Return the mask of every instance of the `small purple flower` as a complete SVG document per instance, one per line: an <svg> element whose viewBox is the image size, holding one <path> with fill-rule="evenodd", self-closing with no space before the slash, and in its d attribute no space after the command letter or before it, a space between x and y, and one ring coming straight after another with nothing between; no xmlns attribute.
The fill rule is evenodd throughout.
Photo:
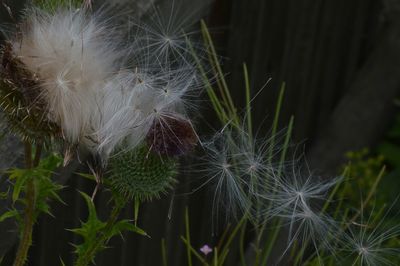
<svg viewBox="0 0 400 266"><path fill-rule="evenodd" d="M208 245L204 245L204 246L200 248L200 251L207 256L207 255L213 251Z"/></svg>

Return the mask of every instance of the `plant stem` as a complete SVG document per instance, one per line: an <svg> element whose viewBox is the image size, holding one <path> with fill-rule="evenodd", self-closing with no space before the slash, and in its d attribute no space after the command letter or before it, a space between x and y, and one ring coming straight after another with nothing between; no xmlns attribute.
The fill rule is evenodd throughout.
<svg viewBox="0 0 400 266"><path fill-rule="evenodd" d="M167 266L168 262L167 264L167 256L166 245L165 240L166 239L162 238L161 243L161 248L162 256L163 266Z"/></svg>
<svg viewBox="0 0 400 266"><path fill-rule="evenodd" d="M22 266L26 263L29 248L32 242L32 234L34 222L34 218L35 200L36 197L35 192L34 179L30 178L27 183L26 188L26 207L24 211L24 218L22 228L22 234L17 251L15 260L13 266ZM25 160L26 168L28 169L32 168L32 147L30 143L26 142L25 145Z"/></svg>
<svg viewBox="0 0 400 266"><path fill-rule="evenodd" d="M125 204L125 202L119 202L114 206L109 218L103 231L98 235L96 240L89 244L91 244L91 245L83 255L79 256L75 264L77 266L85 266L90 264L93 260L97 252L108 242L110 234L113 228L113 227L117 220L121 211Z"/></svg>
<svg viewBox="0 0 400 266"><path fill-rule="evenodd" d="M35 154L33 162L33 167L37 167L39 164L41 158L41 154L42 152L43 146L42 142L41 142L36 145L36 147Z"/></svg>
<svg viewBox="0 0 400 266"><path fill-rule="evenodd" d="M188 209L186 206L185 213L185 220L186 238L188 244L187 247L187 252L188 266L192 266L192 260L191 251L189 247L191 246L190 239L190 231L189 218Z"/></svg>

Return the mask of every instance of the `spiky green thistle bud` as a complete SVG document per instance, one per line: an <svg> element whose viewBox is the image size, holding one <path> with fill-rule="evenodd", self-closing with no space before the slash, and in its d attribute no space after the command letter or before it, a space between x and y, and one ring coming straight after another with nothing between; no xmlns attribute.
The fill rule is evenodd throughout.
<svg viewBox="0 0 400 266"><path fill-rule="evenodd" d="M137 198L141 200L150 200L154 198L159 198L162 193L166 193L168 189L172 188L173 184L176 182L175 178L177 174L178 163L175 159L161 156L149 151L148 146L143 146L130 151L124 151L112 157L109 162L111 187L122 195L131 199Z"/></svg>
<svg viewBox="0 0 400 266"><path fill-rule="evenodd" d="M46 105L41 97L40 81L36 74L31 72L25 68L24 64L13 54L11 43L7 43L0 48L0 106L6 119L10 131L17 135L23 140L31 143L40 142L44 142L55 136L60 135L60 128L54 123L47 120Z"/></svg>
<svg viewBox="0 0 400 266"><path fill-rule="evenodd" d="M57 9L64 8L70 8L74 9L74 8L78 9L82 6L83 0L34 0L32 1L34 5L35 6L45 11L52 12L56 11Z"/></svg>

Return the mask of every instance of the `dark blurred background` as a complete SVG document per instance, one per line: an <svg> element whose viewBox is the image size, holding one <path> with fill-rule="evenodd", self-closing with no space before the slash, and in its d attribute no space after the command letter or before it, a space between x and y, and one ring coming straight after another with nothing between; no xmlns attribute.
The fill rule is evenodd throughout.
<svg viewBox="0 0 400 266"><path fill-rule="evenodd" d="M291 115L295 115L295 122L293 142L303 146L311 168L320 175L327 178L337 175L346 161L345 152L368 148L374 153L382 152L382 142L386 144L389 130L396 126L396 117L399 113L397 98L400 91L400 0L241 0L214 0L203 15L212 32L219 53L223 59L223 65L235 103L239 106L243 106L244 87L242 63L247 62L254 95L271 77L272 79L254 102L255 119L261 136L269 130L281 84L286 81L286 91L282 109L281 128L286 125ZM152 237L148 238L126 234L123 239L115 237L110 244L110 248L100 254L95 261L98 266L135 265L154 266L161 265L161 239L166 238L169 265L186 265L185 247L179 237L184 231L184 207L189 206L192 234L192 242L195 247L214 243L217 238L212 236L211 205L212 191L203 190L189 196L180 195L181 191L190 191L191 177L183 175L174 197L168 196L144 205L140 211L139 225ZM64 228L76 228L87 215L86 206L77 190L83 190L90 194L95 185L69 173L86 170L76 162L61 174L60 180L68 187L60 194L67 205L53 204L53 216L41 216L34 230L34 242L30 254L29 265L40 266L58 265L61 257L67 266L72 264L73 257L71 244L81 240ZM0 225L0 257L6 253L6 259L12 257L16 242L14 223L9 221ZM4 136L0 158L2 168L18 164L19 144L12 136ZM100 193L95 199L101 216L108 214L107 195ZM394 170L400 157L395 145L383 150L392 149L391 162ZM149 2L130 0L115 4L145 7ZM15 11L21 8L23 1L13 0L4 1ZM205 110L204 120L213 121L212 126L219 127L211 111ZM11 21L5 8L0 6L1 22ZM203 0L186 0L187 7L194 8ZM124 210L124 216L133 218L133 206ZM233 252L229 262L234 266L237 259ZM0 213L7 208L7 201L0 204ZM250 230L245 238L250 242L253 234ZM7 183L1 178L2 191L6 189ZM154 0L155 5L168 0ZM199 130L207 132L205 128Z"/></svg>

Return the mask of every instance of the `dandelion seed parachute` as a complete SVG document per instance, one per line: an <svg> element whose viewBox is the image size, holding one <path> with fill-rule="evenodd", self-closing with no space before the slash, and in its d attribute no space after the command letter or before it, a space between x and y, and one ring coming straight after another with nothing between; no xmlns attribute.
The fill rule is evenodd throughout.
<svg viewBox="0 0 400 266"><path fill-rule="evenodd" d="M278 167L275 162L275 157L279 152L279 136L275 136L274 140L276 144L272 145L270 139L260 139L251 137L245 130L244 127L239 128L228 124L210 140L202 142L206 154L200 163L200 167L206 178L205 183L211 182L215 184L214 208L218 214L218 209L223 209L228 216L245 215L255 224L260 222L262 211L257 209L264 208L263 204L267 201L260 196L271 192L271 188L274 183L278 171Z"/></svg>
<svg viewBox="0 0 400 266"><path fill-rule="evenodd" d="M399 260L400 248L395 244L400 236L400 225L391 225L387 217L394 204L393 204L382 218L381 216L378 221L374 219L372 212L368 218L364 218L363 210L361 210L361 218L359 223L353 222L347 229L341 242L341 251L344 252L344 260L351 259L354 261L353 265L382 266L393 266L398 265Z"/></svg>
<svg viewBox="0 0 400 266"><path fill-rule="evenodd" d="M258 195L262 200L265 207L261 209L260 215L264 221L268 221L273 218L280 218L288 228L288 241L287 248L284 252L284 255L295 242L308 243L313 245L317 254L323 249L330 252L334 250L332 246L338 239L339 226L333 218L321 211L321 206L327 199L327 195L331 189L340 181L340 178L326 181L321 181L307 170L307 174L297 165L305 163L301 160L296 162L289 169L285 169L280 176L274 177L274 184L266 191Z"/></svg>

